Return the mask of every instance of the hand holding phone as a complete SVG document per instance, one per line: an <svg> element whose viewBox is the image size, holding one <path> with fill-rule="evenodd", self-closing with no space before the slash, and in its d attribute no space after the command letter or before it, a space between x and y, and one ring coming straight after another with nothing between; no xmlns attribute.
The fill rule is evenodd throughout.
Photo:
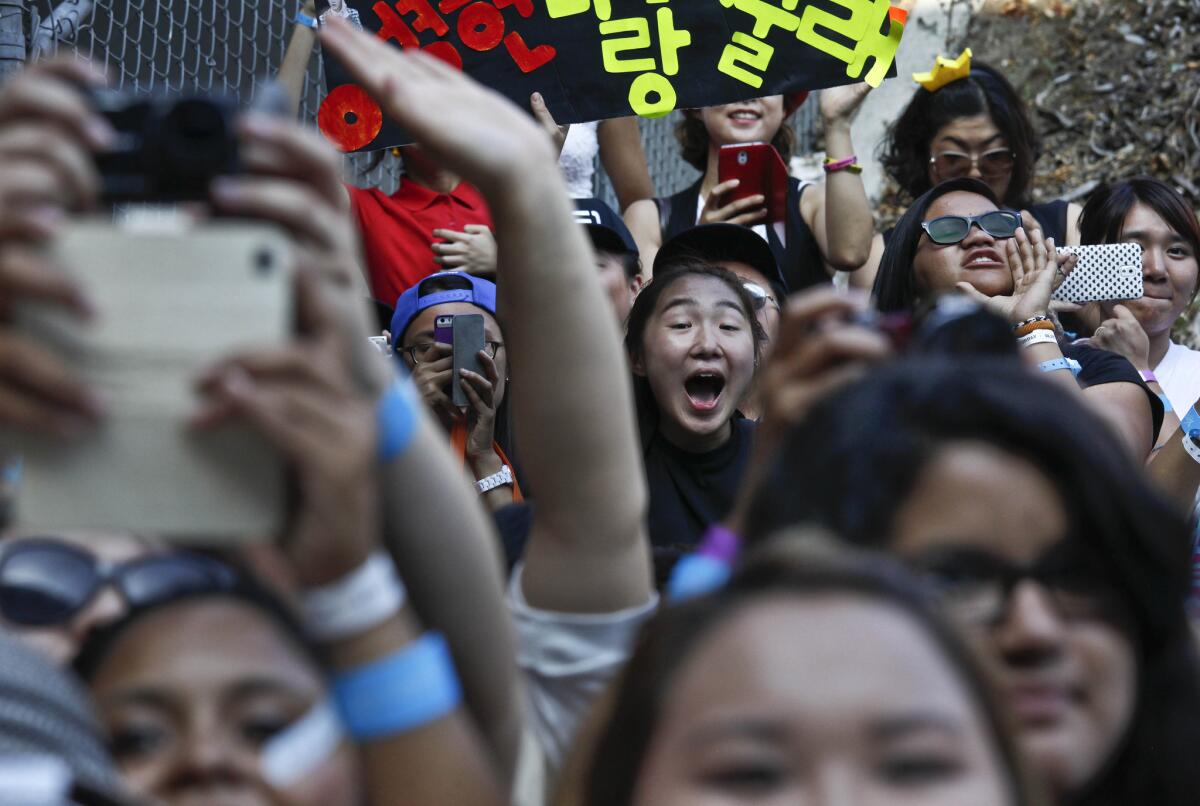
<svg viewBox="0 0 1200 806"><path fill-rule="evenodd" d="M1144 288L1142 265L1143 248L1137 243L1116 243L1095 245L1058 247L1058 255L1075 254L1079 258L1076 266L1052 295L1053 300L1077 303L1137 299L1143 296Z"/></svg>
<svg viewBox="0 0 1200 806"><path fill-rule="evenodd" d="M726 193L721 201L726 206L757 195L763 196L767 223L785 222L787 214L787 201L789 178L787 167L779 154L772 145L765 143L745 143L721 146L719 157L719 182L724 183L734 179L738 180L737 187Z"/></svg>
<svg viewBox="0 0 1200 806"><path fill-rule="evenodd" d="M461 370L467 370L480 375L485 375L478 354L485 349L485 333L483 316L479 314L465 314L453 317L453 369L451 395L452 404L460 408L468 406L470 402L462 386Z"/></svg>

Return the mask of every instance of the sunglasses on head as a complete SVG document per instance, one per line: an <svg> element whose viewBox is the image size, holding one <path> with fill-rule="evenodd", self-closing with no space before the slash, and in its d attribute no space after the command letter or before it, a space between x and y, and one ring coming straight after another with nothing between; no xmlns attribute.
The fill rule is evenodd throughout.
<svg viewBox="0 0 1200 806"><path fill-rule="evenodd" d="M778 310L780 307L779 303L771 292L754 282L744 282L743 287L748 294L751 300L755 311L759 311L765 308L768 303L772 304Z"/></svg>
<svg viewBox="0 0 1200 806"><path fill-rule="evenodd" d="M968 154L951 150L939 152L930 157L930 161L940 181L968 176L974 169L978 169L980 175L985 179L998 179L1010 175L1015 163L1015 156L1013 151L1007 148L996 148L981 154Z"/></svg>
<svg viewBox="0 0 1200 806"><path fill-rule="evenodd" d="M13 543L0 558L0 615L9 623L24 626L47 626L65 623L85 608L107 584L111 584L132 608L181 594L231 588L235 581L235 572L218 561L202 556L179 552L140 558L124 563L108 563L81 549L46 538L34 538Z"/></svg>
<svg viewBox="0 0 1200 806"><path fill-rule="evenodd" d="M1021 218L1019 213L1009 210L998 210L975 216L960 216L954 215L942 216L922 223L921 227L933 242L940 245L958 244L968 236L972 227L977 226L986 233L994 238L1012 238L1021 224Z"/></svg>

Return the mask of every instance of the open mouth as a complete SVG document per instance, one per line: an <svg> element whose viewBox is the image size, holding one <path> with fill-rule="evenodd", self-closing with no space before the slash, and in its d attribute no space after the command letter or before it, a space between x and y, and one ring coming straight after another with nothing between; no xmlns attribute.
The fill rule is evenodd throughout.
<svg viewBox="0 0 1200 806"><path fill-rule="evenodd" d="M744 109L734 110L728 115L731 120L742 122L756 122L761 120L761 114L752 110Z"/></svg>
<svg viewBox="0 0 1200 806"><path fill-rule="evenodd" d="M719 373L708 371L700 371L689 376L684 383L686 393L693 408L700 412L710 412L718 407L726 382L724 377Z"/></svg>
<svg viewBox="0 0 1200 806"><path fill-rule="evenodd" d="M976 250L970 254L967 261L963 265L967 268L971 269L978 268L993 268L1003 266L999 253L990 249Z"/></svg>

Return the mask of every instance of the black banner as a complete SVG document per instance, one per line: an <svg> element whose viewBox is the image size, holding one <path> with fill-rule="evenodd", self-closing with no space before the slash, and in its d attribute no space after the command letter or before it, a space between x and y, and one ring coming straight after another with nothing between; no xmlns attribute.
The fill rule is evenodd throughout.
<svg viewBox="0 0 1200 806"><path fill-rule="evenodd" d="M540 92L558 123L575 123L629 115L660 117L674 109L707 106L794 91L825 88L864 80L875 86L894 73L894 59L907 15L886 0L494 0L331 0L322 18L334 13L402 48L419 48L454 65L528 109L530 94ZM373 150L409 142L409 137L385 119L377 106L334 59L324 62L328 93L317 116L322 133L343 151Z"/></svg>

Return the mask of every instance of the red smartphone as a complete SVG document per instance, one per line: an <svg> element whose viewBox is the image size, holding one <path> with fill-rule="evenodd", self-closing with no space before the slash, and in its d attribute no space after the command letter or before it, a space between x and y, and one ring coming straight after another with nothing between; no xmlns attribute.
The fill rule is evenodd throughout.
<svg viewBox="0 0 1200 806"><path fill-rule="evenodd" d="M773 146L766 143L744 143L722 146L719 155L719 170L718 179L721 183L734 179L739 179L739 186L725 195L723 205L755 195L764 195L767 212L766 222L785 222L787 215L788 175L787 166Z"/></svg>

